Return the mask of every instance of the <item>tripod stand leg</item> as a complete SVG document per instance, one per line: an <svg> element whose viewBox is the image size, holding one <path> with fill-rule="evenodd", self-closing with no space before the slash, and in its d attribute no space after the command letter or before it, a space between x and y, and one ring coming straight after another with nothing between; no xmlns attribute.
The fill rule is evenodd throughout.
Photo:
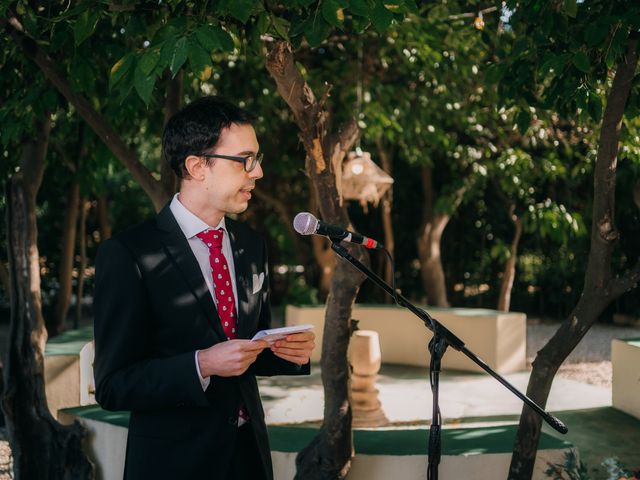
<svg viewBox="0 0 640 480"><path fill-rule="evenodd" d="M434 335L429 344L429 351L431 356L430 367L430 380L433 396L433 400L432 423L430 427L428 450L428 463L427 480L437 480L439 464L441 459L441 418L439 406L439 378L441 367L441 360L447 347L446 339L438 334L438 330L436 327Z"/></svg>

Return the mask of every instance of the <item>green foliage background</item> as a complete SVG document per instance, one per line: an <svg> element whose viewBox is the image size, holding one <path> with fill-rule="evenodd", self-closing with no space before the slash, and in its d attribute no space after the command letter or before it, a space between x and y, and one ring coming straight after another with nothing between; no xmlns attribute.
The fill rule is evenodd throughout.
<svg viewBox="0 0 640 480"><path fill-rule="evenodd" d="M393 217L398 288L418 302L426 298L420 278L416 240L423 213L424 192L420 178L423 167L433 168L435 209L453 215L442 242L442 256L452 305L494 308L513 230L508 207L512 203L524 226L511 305L514 310L556 318L568 314L581 290L589 245L593 166L598 144L599 125L613 69L624 49L628 32L640 25L640 8L633 2L506 2L437 2L419 5L409 0L301 0L285 2L219 0L211 2L168 1L163 3L59 2L33 7L28 2L3 0L0 11L4 17L15 15L70 80L74 92L85 95L152 172L159 172L163 96L171 77L184 70L184 102L206 94L223 95L255 113L266 174L259 187L295 212L309 210L309 186L304 171L304 153L290 112L264 68L264 44L280 37L292 41L303 74L318 96L331 85L327 104L336 123L355 115L361 129L360 147L378 160L376 151L381 145L393 154ZM2 179L14 173L24 140L33 135L36 118L51 112L54 121L45 177L38 199L39 248L42 259L44 301L48 304L55 293L65 193L73 176L81 179L82 193L91 199L106 195L115 232L153 215L153 206L137 183L89 128L82 137L77 113L21 52L6 32L2 33L0 131ZM244 218L269 238L272 265L291 267L274 269L274 303L322 301L318 294L319 272L307 240L299 250L280 214L270 205L255 198ZM632 197L640 174L639 112L640 84L636 75L624 122L619 160L616 221L621 233L615 261L622 272L640 256L640 218ZM373 238L383 238L380 208L370 205L367 213L355 202L348 207L355 228ZM613 311L640 316L640 299L632 291L610 307L606 320ZM93 213L88 220L89 258L93 258L99 242L97 219ZM379 302L380 291L365 283L358 301ZM67 159L75 159L82 145L90 152L85 162L73 171ZM452 209L454 192L463 185L469 187L459 208ZM372 265L381 273L385 259L374 257ZM485 28L473 27L481 10ZM1 223L0 238L6 243L5 223ZM304 274L292 267L303 265ZM6 306L6 291L0 300Z"/></svg>

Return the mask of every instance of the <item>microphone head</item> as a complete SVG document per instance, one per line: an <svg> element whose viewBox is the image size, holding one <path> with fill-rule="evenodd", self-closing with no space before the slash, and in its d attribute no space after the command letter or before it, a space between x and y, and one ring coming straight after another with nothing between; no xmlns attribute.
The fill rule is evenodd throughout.
<svg viewBox="0 0 640 480"><path fill-rule="evenodd" d="M310 235L315 233L318 225L318 221L316 217L310 213L306 212L299 212L295 217L293 222L293 226L295 231L302 235Z"/></svg>

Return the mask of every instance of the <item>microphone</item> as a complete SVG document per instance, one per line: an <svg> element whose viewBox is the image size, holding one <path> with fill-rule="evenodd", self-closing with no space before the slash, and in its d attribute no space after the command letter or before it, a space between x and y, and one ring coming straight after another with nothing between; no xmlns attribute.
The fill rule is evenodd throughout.
<svg viewBox="0 0 640 480"><path fill-rule="evenodd" d="M382 244L372 239L357 233L346 230L338 226L325 223L319 220L313 215L307 212L300 212L294 217L293 226L295 231L302 235L308 235L315 234L327 236L334 239L358 244L370 249L381 249L385 247Z"/></svg>

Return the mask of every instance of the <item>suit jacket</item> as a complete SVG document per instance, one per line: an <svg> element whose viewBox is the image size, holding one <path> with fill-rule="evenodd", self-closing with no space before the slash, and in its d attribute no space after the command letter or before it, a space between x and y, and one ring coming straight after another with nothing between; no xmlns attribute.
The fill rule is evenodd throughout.
<svg viewBox="0 0 640 480"><path fill-rule="evenodd" d="M205 393L202 388L195 365L195 351L226 340L213 300L188 242L167 205L156 218L124 232L104 242L99 250L96 261L94 309L95 321L95 360L96 400L106 410L126 410L131 411L125 467L125 479L207 479L224 478L228 469L236 437L239 406L243 402L249 414L267 478L272 478L271 458L263 412L255 375L309 374L309 365L301 367L277 357L266 348L248 371L237 377L213 377ZM260 236L243 224L227 218L226 225L232 246L238 296L237 311L239 338L250 339L258 330L270 327L266 247ZM253 275L265 274L265 280L259 292L252 292Z"/></svg>

